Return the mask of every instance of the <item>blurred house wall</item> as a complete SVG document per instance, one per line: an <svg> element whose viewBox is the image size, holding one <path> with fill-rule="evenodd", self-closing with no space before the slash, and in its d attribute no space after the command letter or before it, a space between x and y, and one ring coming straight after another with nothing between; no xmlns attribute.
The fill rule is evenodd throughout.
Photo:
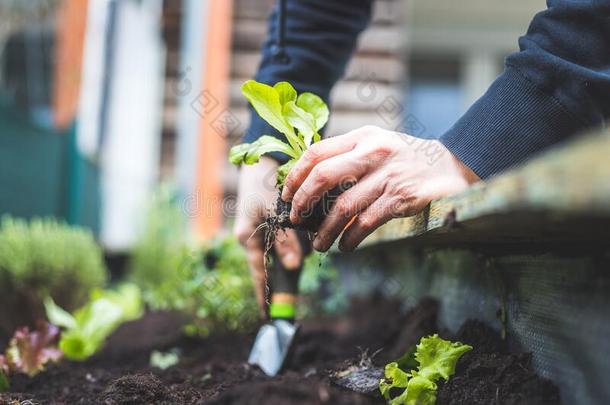
<svg viewBox="0 0 610 405"><path fill-rule="evenodd" d="M545 8L545 0L518 0L507 2L480 0L449 1L445 0L411 0L409 4L408 21L409 36L407 56L410 74L409 80L410 86L405 99L409 112L418 119L425 130L422 136L432 138L440 136L488 87L503 69L503 60L506 55L518 49L518 38L526 32L528 25L535 13Z"/></svg>

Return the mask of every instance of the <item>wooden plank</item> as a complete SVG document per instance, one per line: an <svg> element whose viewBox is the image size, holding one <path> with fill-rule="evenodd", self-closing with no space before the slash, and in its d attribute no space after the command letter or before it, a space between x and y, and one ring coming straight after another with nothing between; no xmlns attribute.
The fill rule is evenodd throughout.
<svg viewBox="0 0 610 405"><path fill-rule="evenodd" d="M461 194L433 201L428 210L413 217L392 220L373 233L363 242L362 247L394 240L411 239L415 245L418 239L427 242L434 242L435 237L443 243L481 242L485 243L509 241L513 243L539 241L543 239L554 240L571 237L556 232L569 233L573 231L580 239L590 233L596 240L600 232L610 233L610 199L610 132L606 131L577 139L567 144L552 149L521 167L483 183L477 184ZM574 228L574 223L588 224L577 232ZM597 224L605 224L593 228Z"/></svg>

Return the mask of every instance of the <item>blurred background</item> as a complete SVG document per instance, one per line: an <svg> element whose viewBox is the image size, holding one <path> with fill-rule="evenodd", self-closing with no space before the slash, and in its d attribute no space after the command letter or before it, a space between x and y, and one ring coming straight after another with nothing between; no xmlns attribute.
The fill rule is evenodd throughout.
<svg viewBox="0 0 610 405"><path fill-rule="evenodd" d="M25 218L50 216L91 229L109 257L123 255L134 247L142 233L155 198L165 193L180 209L186 237L197 243L230 229L237 172L225 159L228 148L239 141L248 124L247 107L238 87L255 74L272 0L0 0L0 213ZM449 127L501 72L504 56L517 49L517 38L524 33L533 15L544 7L544 0L493 1L485 0L378 0L374 2L374 16L344 77L332 93L332 118L325 135L333 136L367 124L402 130L421 137L436 137Z"/></svg>

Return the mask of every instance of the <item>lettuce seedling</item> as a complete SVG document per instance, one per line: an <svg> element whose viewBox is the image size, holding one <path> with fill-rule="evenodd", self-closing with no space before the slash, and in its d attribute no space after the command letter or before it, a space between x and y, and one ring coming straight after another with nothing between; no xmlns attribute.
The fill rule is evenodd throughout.
<svg viewBox="0 0 610 405"><path fill-rule="evenodd" d="M442 339L436 335L422 338L415 351L411 351L408 355L401 357L400 361L390 363L385 366L385 378L380 381L379 387L382 395L391 405L434 405L436 401L437 381L441 378L447 380L454 374L457 362L461 356L473 348L458 342L452 342ZM401 394L392 398L390 391L394 388L403 390ZM417 369L403 370L401 366L413 366L415 361L418 365Z"/></svg>
<svg viewBox="0 0 610 405"><path fill-rule="evenodd" d="M20 373L26 374L31 377L44 370L45 366L49 363L59 361L62 357L62 352L58 349L56 344L59 336L59 329L55 326L45 322L38 322L36 330L31 330L27 327L20 327L15 333L8 346L4 355L0 355L0 392L8 390L9 386L9 374Z"/></svg>
<svg viewBox="0 0 610 405"><path fill-rule="evenodd" d="M58 346L68 359L81 361L86 359L100 350L105 340L121 323L139 318L143 312L143 308L140 289L136 286L131 284L124 284L116 290L93 290L90 301L83 307L71 314L55 304L50 297L45 300L45 305L47 316L50 322L64 329Z"/></svg>
<svg viewBox="0 0 610 405"><path fill-rule="evenodd" d="M287 143L269 135L263 135L254 142L234 146L230 151L229 158L233 164L256 164L262 155L272 152L281 152L289 156L290 160L278 169L277 178L277 183L281 188L288 173L296 161L311 144L320 140L319 130L327 123L329 116L329 109L323 100L315 94L306 92L299 95L291 84L287 82L280 82L272 86L251 80L242 84L242 93L248 100L260 117L285 136Z"/></svg>

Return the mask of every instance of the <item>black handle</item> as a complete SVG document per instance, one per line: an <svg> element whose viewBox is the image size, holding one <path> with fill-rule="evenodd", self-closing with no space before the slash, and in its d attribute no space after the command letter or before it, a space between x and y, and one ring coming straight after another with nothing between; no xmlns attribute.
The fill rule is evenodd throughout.
<svg viewBox="0 0 610 405"><path fill-rule="evenodd" d="M296 302L298 295L298 290L299 280L302 268L302 263L297 269L289 270L284 267L274 250L272 250L272 266L269 272L271 295L270 315L271 319L285 319L290 321L294 321L296 309ZM311 245L307 233L298 231L299 240L304 257L311 252Z"/></svg>

